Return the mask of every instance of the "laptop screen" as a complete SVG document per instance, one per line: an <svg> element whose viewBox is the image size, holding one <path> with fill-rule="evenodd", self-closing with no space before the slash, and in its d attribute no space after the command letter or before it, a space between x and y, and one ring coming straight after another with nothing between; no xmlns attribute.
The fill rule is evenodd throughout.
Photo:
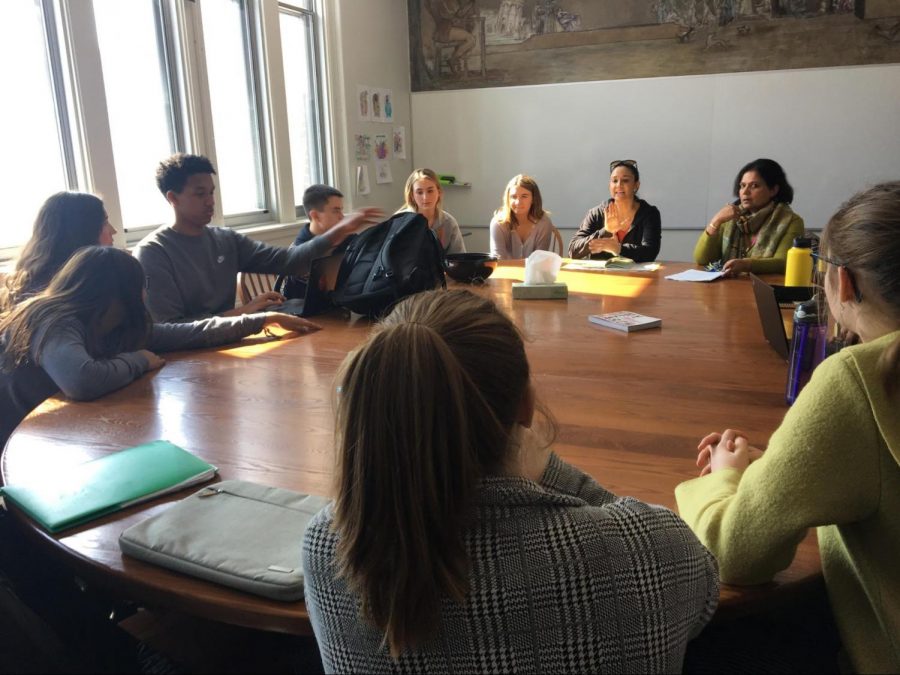
<svg viewBox="0 0 900 675"><path fill-rule="evenodd" d="M787 361L789 357L789 343L777 298L775 288L752 273L750 275L761 325L765 338L777 353Z"/></svg>

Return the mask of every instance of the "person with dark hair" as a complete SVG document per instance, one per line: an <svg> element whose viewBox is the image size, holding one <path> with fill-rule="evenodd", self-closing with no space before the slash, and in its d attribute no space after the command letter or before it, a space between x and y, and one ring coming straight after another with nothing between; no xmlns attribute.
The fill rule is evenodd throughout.
<svg viewBox="0 0 900 675"><path fill-rule="evenodd" d="M677 515L667 509L616 496L550 451L551 435L532 431L536 402L522 335L512 321L490 300L462 290L424 292L404 299L343 362L337 377L336 426L337 447L336 500L312 519L303 541L305 599L326 672L576 672L599 671L680 672L686 644L708 622L719 600L715 561Z"/></svg>
<svg viewBox="0 0 900 675"><path fill-rule="evenodd" d="M580 227L569 244L569 257L577 258L607 259L614 256L623 256L638 262L652 262L657 258L661 244L661 217L658 209L637 196L640 185L640 174L636 160L614 160L610 165L609 189L611 197L606 202L591 209L586 215Z"/></svg>
<svg viewBox="0 0 900 675"><path fill-rule="evenodd" d="M72 256L42 292L22 302L0 316L0 409L4 410L0 424L0 448L18 424L38 404L59 391L74 400L91 400L126 385L147 372L161 367L165 362L153 351L169 351L213 346L235 341L273 324L301 332L318 329L317 325L300 318L276 313L258 313L229 318L213 318L186 324L153 324L143 302L145 276L140 264L127 252L111 247L84 247Z"/></svg>
<svg viewBox="0 0 900 675"><path fill-rule="evenodd" d="M329 231L344 219L343 194L335 188L324 184L314 184L304 191L302 202L309 222L302 226L292 245L299 246ZM287 298L305 298L308 275L301 276L283 276L278 279L275 289ZM334 252L339 252L345 249L355 235L350 235L339 246L335 247Z"/></svg>
<svg viewBox="0 0 900 675"><path fill-rule="evenodd" d="M735 276L742 273L752 272L756 274L784 272L787 254L795 238L804 235L804 221L791 208L794 192L782 167L772 159L757 159L747 164L738 172L733 185L734 202L728 204L715 214L701 235L695 247L694 258L698 265L721 263L725 276Z"/></svg>
<svg viewBox="0 0 900 675"><path fill-rule="evenodd" d="M92 194L73 192L59 192L49 197L41 207L34 223L32 236L25 245L12 273L7 276L0 288L0 311L6 311L19 302L43 290L54 275L77 249L92 245L112 246L116 230L110 223L102 201Z"/></svg>
<svg viewBox="0 0 900 675"><path fill-rule="evenodd" d="M679 511L717 558L723 582L738 584L763 584L791 563L797 545L810 527L816 527L825 581L838 630L855 672L900 672L900 575L896 572L900 551L900 317L900 181L877 185L852 197L832 216L823 233L818 260L825 298L833 318L844 328L859 336L860 344L845 348L819 365L763 451L751 446L744 433L731 429L703 437L698 447L701 476L676 487Z"/></svg>
<svg viewBox="0 0 900 675"><path fill-rule="evenodd" d="M177 154L161 162L156 175L157 186L173 208L174 223L160 227L141 241L134 251L147 276L147 305L155 321L185 321L217 315L228 316L256 312L281 303L285 298L274 290L264 293L235 309L236 279L238 271L263 273L301 275L307 274L312 261L327 254L347 237L380 217L379 209L363 209L346 218L322 235L298 246L287 248L269 246L224 227L209 226L215 210L215 170L207 158L194 155Z"/></svg>

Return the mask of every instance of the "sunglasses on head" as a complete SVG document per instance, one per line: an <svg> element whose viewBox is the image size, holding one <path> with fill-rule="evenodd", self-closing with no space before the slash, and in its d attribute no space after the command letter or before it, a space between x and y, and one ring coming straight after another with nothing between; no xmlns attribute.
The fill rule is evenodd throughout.
<svg viewBox="0 0 900 675"><path fill-rule="evenodd" d="M854 290L854 295L856 302L862 302L862 296L854 275L847 265L844 263L816 252L812 252L811 255L818 268L819 263L824 263L834 265L835 267L842 268L846 271Z"/></svg>
<svg viewBox="0 0 900 675"><path fill-rule="evenodd" d="M616 167L624 165L632 167L637 168L637 161L632 159L626 159L622 160L615 160L610 163L610 174Z"/></svg>

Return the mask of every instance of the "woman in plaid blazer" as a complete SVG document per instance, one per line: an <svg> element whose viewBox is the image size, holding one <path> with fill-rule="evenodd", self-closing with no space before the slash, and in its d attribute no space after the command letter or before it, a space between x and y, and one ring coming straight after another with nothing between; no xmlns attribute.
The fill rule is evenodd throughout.
<svg viewBox="0 0 900 675"><path fill-rule="evenodd" d="M373 332L368 341L347 357L339 374L337 500L314 518L303 541L307 606L327 672L541 672L586 671L679 672L687 642L705 626L718 602L716 562L677 515L667 509L611 494L584 473L562 461L530 432L536 405L522 338L514 324L490 301L465 291L434 291L406 298Z"/></svg>

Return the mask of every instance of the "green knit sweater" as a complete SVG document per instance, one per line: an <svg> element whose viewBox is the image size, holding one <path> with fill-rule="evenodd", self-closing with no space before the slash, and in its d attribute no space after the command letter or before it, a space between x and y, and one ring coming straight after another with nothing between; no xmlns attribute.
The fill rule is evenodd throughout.
<svg viewBox="0 0 900 675"><path fill-rule="evenodd" d="M784 273L788 249L792 247L794 238L804 235L804 222L800 216L793 214L791 221L772 257L751 258L751 271L755 274L777 274ZM735 225L733 219L723 223L712 237L706 231L702 232L695 246L694 255L695 262L699 265L705 265L712 262L724 259L726 253L723 249L724 234L730 231Z"/></svg>
<svg viewBox="0 0 900 675"><path fill-rule="evenodd" d="M850 347L823 361L770 440L766 453L742 474L730 468L680 484L675 491L681 515L718 560L723 583L754 584L765 582L789 565L808 527L817 527L824 577L842 640L857 672L900 672L900 395L889 397L882 385L878 361L884 350L900 336L900 330L866 344Z"/></svg>

